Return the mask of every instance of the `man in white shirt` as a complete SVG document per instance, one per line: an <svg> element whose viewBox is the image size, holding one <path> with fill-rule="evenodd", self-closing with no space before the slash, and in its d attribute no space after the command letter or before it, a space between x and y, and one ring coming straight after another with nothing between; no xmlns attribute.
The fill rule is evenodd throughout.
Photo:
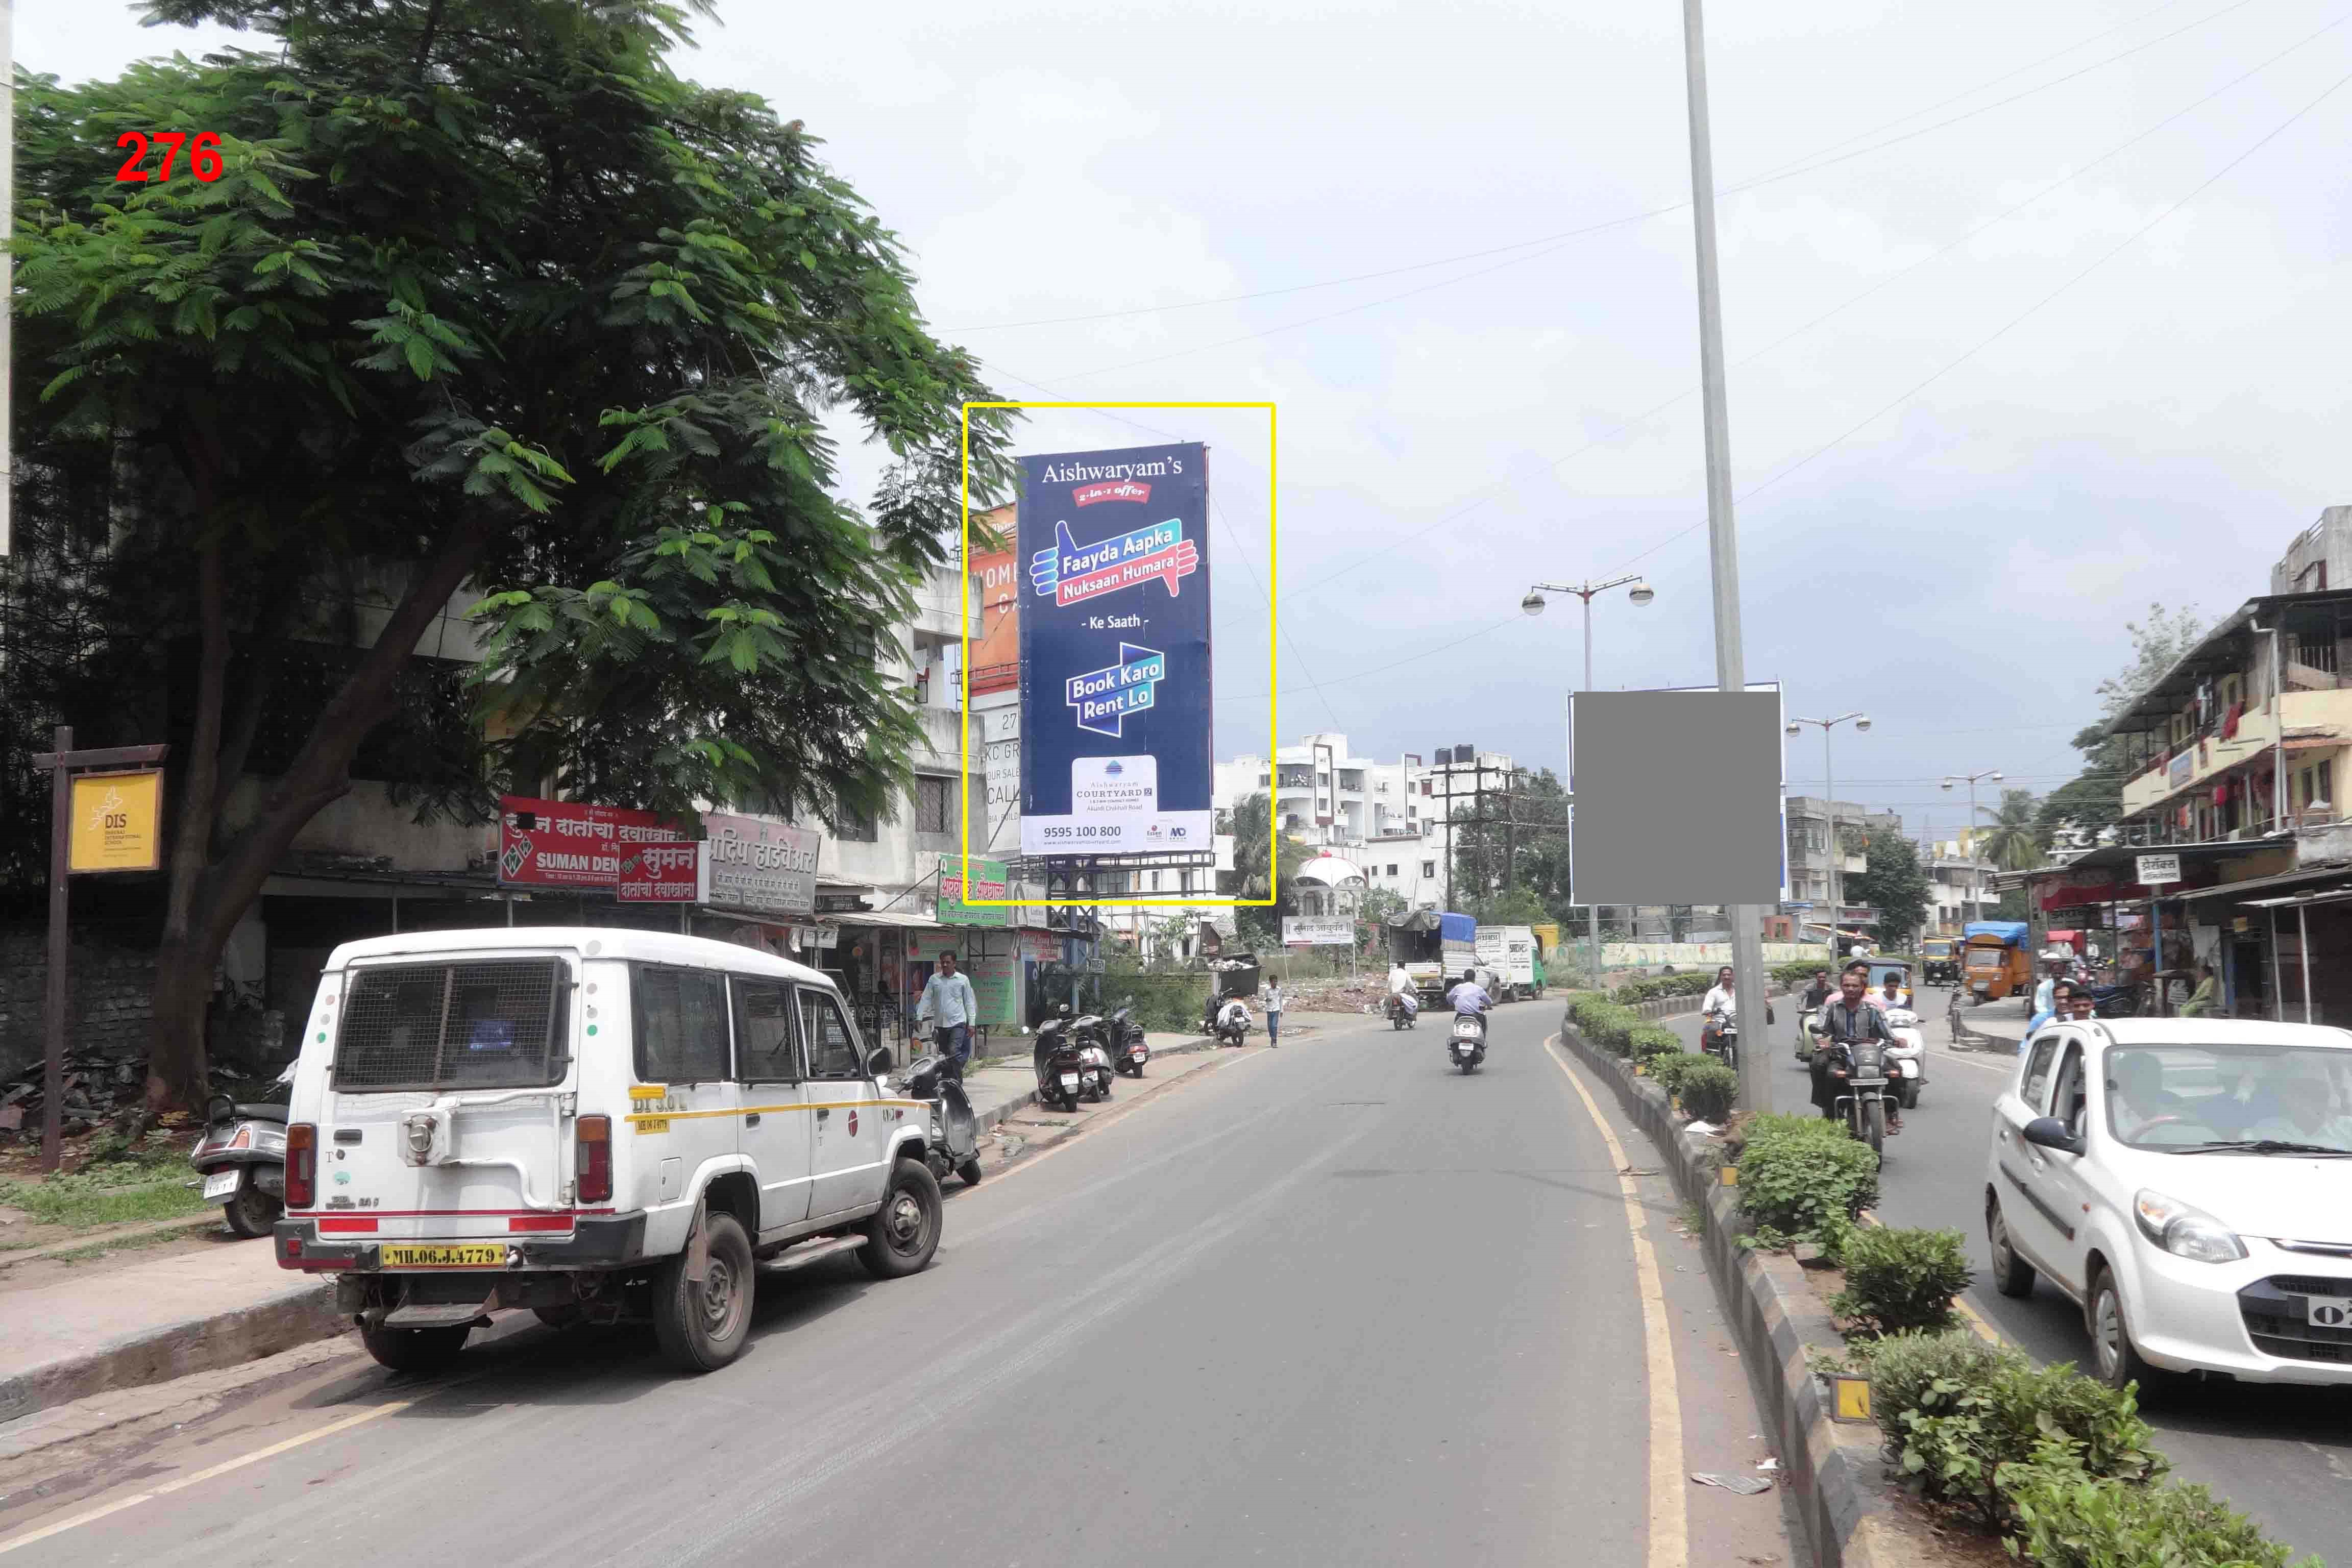
<svg viewBox="0 0 2352 1568"><path fill-rule="evenodd" d="M1706 992L1702 1006L1702 1012L1710 1014L1719 1010L1736 1018L1738 1005L1735 992L1735 973L1731 965L1724 965L1718 970L1715 984Z"/></svg>
<svg viewBox="0 0 2352 1568"><path fill-rule="evenodd" d="M1388 975L1388 994L1401 1005L1408 1018L1416 1014L1419 1003L1418 988L1410 973L1400 962L1393 964Z"/></svg>
<svg viewBox="0 0 2352 1568"><path fill-rule="evenodd" d="M932 1023L934 1045L951 1062L951 1075L960 1079L970 1055L970 1030L978 1015L976 994L969 977L959 972L956 952L945 950L939 956L936 969L926 984L918 1009L917 1025L919 1030L926 1021Z"/></svg>

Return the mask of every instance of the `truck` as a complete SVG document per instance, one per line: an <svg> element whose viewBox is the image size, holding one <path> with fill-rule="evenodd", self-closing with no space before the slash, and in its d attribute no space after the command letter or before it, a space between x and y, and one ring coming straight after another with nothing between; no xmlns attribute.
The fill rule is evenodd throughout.
<svg viewBox="0 0 2352 1568"><path fill-rule="evenodd" d="M1962 980L1977 1005L2014 994L2031 993L2033 984L2032 969L2029 949L2027 921L1972 921L1963 927Z"/></svg>
<svg viewBox="0 0 2352 1568"><path fill-rule="evenodd" d="M1476 944L1477 926L1474 918L1466 914L1423 909L1384 921L1384 938L1392 962L1405 968L1424 997L1433 1000L1442 999L1447 988L1477 963Z"/></svg>
<svg viewBox="0 0 2352 1568"><path fill-rule="evenodd" d="M1539 994L1542 988L1537 940L1530 926L1477 926L1475 949L1479 967L1495 972L1494 993L1496 1001L1511 1001Z"/></svg>

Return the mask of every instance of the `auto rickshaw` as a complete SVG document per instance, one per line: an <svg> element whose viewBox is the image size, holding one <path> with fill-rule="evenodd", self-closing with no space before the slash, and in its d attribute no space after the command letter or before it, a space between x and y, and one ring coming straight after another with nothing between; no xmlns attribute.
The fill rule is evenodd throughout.
<svg viewBox="0 0 2352 1568"><path fill-rule="evenodd" d="M1963 983L1976 1005L2032 992L2034 984L2031 954L2027 947L2028 926L2026 921L1979 921L1965 926L1962 959Z"/></svg>
<svg viewBox="0 0 2352 1568"><path fill-rule="evenodd" d="M1960 973L1957 942L1949 938L1926 939L1919 943L1924 982L1930 985L1955 985L1958 984Z"/></svg>

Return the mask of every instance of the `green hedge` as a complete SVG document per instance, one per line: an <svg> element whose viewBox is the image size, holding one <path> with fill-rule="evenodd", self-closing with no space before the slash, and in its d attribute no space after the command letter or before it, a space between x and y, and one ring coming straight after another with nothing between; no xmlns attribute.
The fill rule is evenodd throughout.
<svg viewBox="0 0 2352 1568"><path fill-rule="evenodd" d="M1858 1212L1877 1203L1879 1158L1864 1144L1847 1137L1843 1124L1813 1116L1758 1115L1748 1126L1738 1160L1742 1208L1753 1229L1748 1243L1780 1249L1809 1241L1832 1259L1841 1256Z"/></svg>
<svg viewBox="0 0 2352 1568"><path fill-rule="evenodd" d="M1612 994L1612 999L1622 1004L1635 1004L1665 996L1702 994L1714 984L1714 970L1704 970L1638 980L1618 986Z"/></svg>
<svg viewBox="0 0 2352 1568"><path fill-rule="evenodd" d="M1953 1325L1952 1301L1969 1287L1973 1276L1961 1234L1956 1230L1874 1226L1859 1229L1847 1238L1843 1256L1847 1288L1832 1301L1833 1310L1873 1333L1943 1330Z"/></svg>
<svg viewBox="0 0 2352 1568"><path fill-rule="evenodd" d="M1694 1118L1719 1123L1727 1119L1735 1104L1738 1087L1737 1074L1724 1064L1703 1054L1677 1051L1649 1058L1645 1071L1682 1104L1684 1110Z"/></svg>
<svg viewBox="0 0 2352 1568"><path fill-rule="evenodd" d="M1626 1053L1637 1061L1648 1062L1656 1058L1682 1053L1683 1042L1672 1030L1655 1024L1637 1023L1628 1031Z"/></svg>
<svg viewBox="0 0 2352 1568"><path fill-rule="evenodd" d="M2268 1539L2252 1521L2214 1498L2206 1487L2193 1483L2150 1485L2094 1477L2063 1463L2011 1467L2000 1481L2013 1517L2011 1542L2027 1561L2044 1568L2104 1568L2144 1564L2172 1568L2286 1568L2291 1549ZM2323 1568L2315 1553L2302 1560L2305 1568Z"/></svg>
<svg viewBox="0 0 2352 1568"><path fill-rule="evenodd" d="M1621 1056L1629 1055L1632 1033L1643 1025L1638 1016L1630 1008L1612 1003L1597 994L1585 993L1573 998L1568 1011L1578 1031L1597 1048Z"/></svg>

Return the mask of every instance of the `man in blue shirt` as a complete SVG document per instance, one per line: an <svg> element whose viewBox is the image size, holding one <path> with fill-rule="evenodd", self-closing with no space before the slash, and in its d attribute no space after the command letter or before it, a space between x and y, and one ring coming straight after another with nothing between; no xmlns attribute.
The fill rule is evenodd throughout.
<svg viewBox="0 0 2352 1568"><path fill-rule="evenodd" d="M1482 1036L1485 1030L1485 1011L1491 1002L1488 994L1478 983L1475 971L1465 971L1460 982L1449 990L1446 999L1454 1005L1457 1017L1468 1016L1477 1019Z"/></svg>
<svg viewBox="0 0 2352 1568"><path fill-rule="evenodd" d="M934 1044L951 1065L951 1075L960 1079L970 1055L970 1030L978 1015L976 995L969 977L959 972L956 953L950 950L940 953L937 967L927 983L918 1007L917 1023L919 1030L926 1020L932 1022Z"/></svg>

